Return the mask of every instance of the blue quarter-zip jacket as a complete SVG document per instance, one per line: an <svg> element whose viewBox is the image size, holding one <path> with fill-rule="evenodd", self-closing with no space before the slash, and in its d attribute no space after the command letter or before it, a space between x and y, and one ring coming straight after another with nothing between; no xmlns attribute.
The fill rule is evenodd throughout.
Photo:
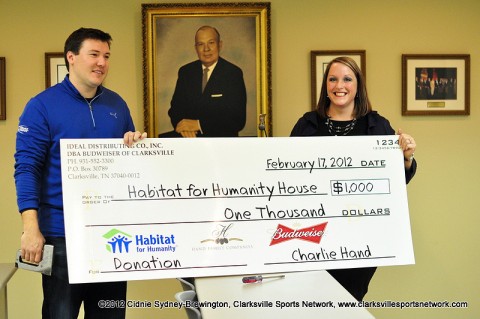
<svg viewBox="0 0 480 319"><path fill-rule="evenodd" d="M62 192L60 149L60 139L71 138L122 138L125 132L134 130L133 122L126 102L116 93L101 86L92 100L87 101L72 84L67 75L61 83L47 89L31 99L27 104L20 118L16 139L15 170L14 174L17 194L17 203L20 212L30 209L38 209L40 231L44 236L65 237Z"/></svg>

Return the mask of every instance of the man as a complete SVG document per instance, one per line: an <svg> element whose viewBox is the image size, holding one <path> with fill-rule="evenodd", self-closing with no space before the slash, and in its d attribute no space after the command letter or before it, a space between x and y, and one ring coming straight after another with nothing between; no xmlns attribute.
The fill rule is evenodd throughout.
<svg viewBox="0 0 480 319"><path fill-rule="evenodd" d="M130 146L136 141L147 136L136 131L126 103L118 94L101 86L109 70L110 47L111 39L109 34L96 29L80 28L72 33L66 41L64 50L65 60L69 73L62 82L40 93L28 102L20 119L17 135L15 159L15 178L17 193L17 201L23 224L23 232L21 238L21 251L23 260L37 263L41 261L43 244L51 244L55 247L52 276L43 275L42 280L44 299L42 310L42 318L77 318L81 304L83 301L86 318L125 318L125 308L107 309L99 309L98 300L126 300L126 282L83 284L70 285L68 280L60 160L60 138L123 138L126 145Z"/></svg>
<svg viewBox="0 0 480 319"><path fill-rule="evenodd" d="M175 91L171 103L171 107L168 113L175 131L183 137L236 137L246 124L246 90L242 70L219 56L223 44L218 31L210 26L203 26L195 34L195 48L199 59L183 66L179 70ZM205 86L202 89L202 80ZM203 81L204 73L206 77Z"/></svg>

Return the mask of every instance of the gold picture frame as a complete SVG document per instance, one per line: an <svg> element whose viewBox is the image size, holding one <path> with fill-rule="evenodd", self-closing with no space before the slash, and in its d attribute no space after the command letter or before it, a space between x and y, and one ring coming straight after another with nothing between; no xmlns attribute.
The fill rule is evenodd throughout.
<svg viewBox="0 0 480 319"><path fill-rule="evenodd" d="M362 72L366 80L366 50L314 50L310 52L311 64L311 102L312 110L315 110L318 103L319 98L322 86L322 82L324 73L326 67L330 61L337 57L346 56L354 59L362 71Z"/></svg>
<svg viewBox="0 0 480 319"><path fill-rule="evenodd" d="M0 120L6 120L6 61L5 57L0 57Z"/></svg>
<svg viewBox="0 0 480 319"><path fill-rule="evenodd" d="M466 54L402 54L402 115L470 115L470 55Z"/></svg>
<svg viewBox="0 0 480 319"><path fill-rule="evenodd" d="M143 57L144 89L144 130L153 138L164 132L173 130L168 113L177 78L178 70L182 65L198 59L194 47L194 34L201 25L212 25L219 30L223 44L220 55L238 66L242 69L247 92L247 123L239 136L261 136L265 133L270 137L272 130L270 34L270 2L253 3L238 3L166 3L142 4ZM264 132L260 129L264 125Z"/></svg>

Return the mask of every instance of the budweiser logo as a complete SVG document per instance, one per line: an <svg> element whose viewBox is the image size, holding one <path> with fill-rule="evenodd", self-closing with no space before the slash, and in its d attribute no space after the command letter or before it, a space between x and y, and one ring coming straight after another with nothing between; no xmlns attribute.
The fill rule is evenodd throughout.
<svg viewBox="0 0 480 319"><path fill-rule="evenodd" d="M272 237L271 241L270 246L283 242L294 239L298 239L307 241L319 244L324 232L327 222L321 224L304 228L302 229L295 230L283 225L279 224L277 228Z"/></svg>

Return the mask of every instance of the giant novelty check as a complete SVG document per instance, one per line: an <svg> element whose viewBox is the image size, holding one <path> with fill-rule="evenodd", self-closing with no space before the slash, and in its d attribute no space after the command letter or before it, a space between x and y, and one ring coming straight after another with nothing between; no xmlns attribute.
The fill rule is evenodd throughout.
<svg viewBox="0 0 480 319"><path fill-rule="evenodd" d="M403 159L397 136L370 136L366 137L232 138L192 139L146 139L128 149L121 139L70 139L61 141L62 175L69 276L71 283L248 274L409 264L414 263Z"/></svg>

